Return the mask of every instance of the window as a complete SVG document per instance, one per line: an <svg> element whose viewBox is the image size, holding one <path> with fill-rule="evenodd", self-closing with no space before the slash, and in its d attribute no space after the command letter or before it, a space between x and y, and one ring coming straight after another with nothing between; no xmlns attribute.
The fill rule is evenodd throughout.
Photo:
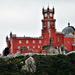
<svg viewBox="0 0 75 75"><path fill-rule="evenodd" d="M20 49L20 46L18 46L18 49Z"/></svg>
<svg viewBox="0 0 75 75"><path fill-rule="evenodd" d="M33 40L33 43L35 43L35 40Z"/></svg>
<svg viewBox="0 0 75 75"><path fill-rule="evenodd" d="M11 41L11 46L12 44L12 39Z"/></svg>
<svg viewBox="0 0 75 75"><path fill-rule="evenodd" d="M41 43L41 40L39 40L39 43Z"/></svg>
<svg viewBox="0 0 75 75"><path fill-rule="evenodd" d="M52 17L52 13L50 13L50 17Z"/></svg>
<svg viewBox="0 0 75 75"><path fill-rule="evenodd" d="M10 40L11 44L11 50L12 48L12 40Z"/></svg>
<svg viewBox="0 0 75 75"><path fill-rule="evenodd" d="M19 40L19 44L21 44L21 40Z"/></svg>
<svg viewBox="0 0 75 75"><path fill-rule="evenodd" d="M28 43L28 40L26 40L26 43Z"/></svg>
<svg viewBox="0 0 75 75"><path fill-rule="evenodd" d="M46 39L46 36L45 37Z"/></svg>
<svg viewBox="0 0 75 75"><path fill-rule="evenodd" d="M69 40L68 43L69 45Z"/></svg>
<svg viewBox="0 0 75 75"><path fill-rule="evenodd" d="M35 48L35 46L32 47Z"/></svg>
<svg viewBox="0 0 75 75"><path fill-rule="evenodd" d="M29 46L26 47L29 49Z"/></svg>
<svg viewBox="0 0 75 75"><path fill-rule="evenodd" d="M47 13L45 13L45 17L47 17Z"/></svg>
<svg viewBox="0 0 75 75"><path fill-rule="evenodd" d="M44 42L46 42L45 40Z"/></svg>
<svg viewBox="0 0 75 75"><path fill-rule="evenodd" d="M46 26L46 22L44 25L44 29Z"/></svg>
<svg viewBox="0 0 75 75"><path fill-rule="evenodd" d="M40 46L37 47L40 48Z"/></svg>
<svg viewBox="0 0 75 75"><path fill-rule="evenodd" d="M53 22L51 22L51 25L53 25Z"/></svg>
<svg viewBox="0 0 75 75"><path fill-rule="evenodd" d="M58 38L58 43L59 41L59 36Z"/></svg>
<svg viewBox="0 0 75 75"><path fill-rule="evenodd" d="M27 49L23 46L22 49L25 50Z"/></svg>

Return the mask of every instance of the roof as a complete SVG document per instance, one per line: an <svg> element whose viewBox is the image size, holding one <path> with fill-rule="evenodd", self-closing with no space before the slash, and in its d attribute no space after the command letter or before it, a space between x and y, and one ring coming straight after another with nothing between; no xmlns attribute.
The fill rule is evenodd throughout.
<svg viewBox="0 0 75 75"><path fill-rule="evenodd" d="M58 34L65 34L62 32L55 32Z"/></svg>
<svg viewBox="0 0 75 75"><path fill-rule="evenodd" d="M12 37L16 37L16 34L12 34Z"/></svg>
<svg viewBox="0 0 75 75"><path fill-rule="evenodd" d="M16 39L43 39L43 37L16 37Z"/></svg>
<svg viewBox="0 0 75 75"><path fill-rule="evenodd" d="M12 38L15 37L17 39L43 39L43 37L16 37L16 34L12 34Z"/></svg>
<svg viewBox="0 0 75 75"><path fill-rule="evenodd" d="M70 26L66 27L61 31L65 33L63 34L69 34L70 33L74 34L74 32L75 28L73 26Z"/></svg>
<svg viewBox="0 0 75 75"><path fill-rule="evenodd" d="M65 38L74 38L74 35L68 35L68 34L63 37Z"/></svg>

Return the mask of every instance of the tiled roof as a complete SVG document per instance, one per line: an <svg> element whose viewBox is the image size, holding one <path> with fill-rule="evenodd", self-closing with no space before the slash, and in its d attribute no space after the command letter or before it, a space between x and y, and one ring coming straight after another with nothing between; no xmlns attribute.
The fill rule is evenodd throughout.
<svg viewBox="0 0 75 75"><path fill-rule="evenodd" d="M74 30L75 30L72 26L67 26L69 27L65 27L62 31L63 32L66 34L72 33L73 34L74 34Z"/></svg>
<svg viewBox="0 0 75 75"><path fill-rule="evenodd" d="M43 37L16 37L16 39L43 39Z"/></svg>
<svg viewBox="0 0 75 75"><path fill-rule="evenodd" d="M58 34L65 34L62 32L55 32Z"/></svg>
<svg viewBox="0 0 75 75"><path fill-rule="evenodd" d="M63 37L65 38L74 38L74 35L68 35L68 34Z"/></svg>
<svg viewBox="0 0 75 75"><path fill-rule="evenodd" d="M12 34L12 37L16 37L16 34Z"/></svg>

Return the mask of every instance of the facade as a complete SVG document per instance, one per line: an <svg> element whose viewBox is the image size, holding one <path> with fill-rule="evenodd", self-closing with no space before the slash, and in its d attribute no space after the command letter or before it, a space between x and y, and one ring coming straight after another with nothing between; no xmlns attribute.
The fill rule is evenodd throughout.
<svg viewBox="0 0 75 75"><path fill-rule="evenodd" d="M40 53L41 49L44 45L47 45L51 44L51 41L53 44L54 49L56 46L61 46L61 43L63 43L69 52L70 51L75 50L74 37L74 27L71 27L70 24L68 24L69 26L66 28L62 30L64 31L61 32L57 32L55 26L56 19L54 19L54 15L55 11L54 12L54 7L51 9L49 9L49 7L46 9L43 8L42 11L43 16L42 23L42 33L41 37L37 38L27 37L23 36L25 37L17 37L16 34L14 34L10 33L10 38L7 37L9 36L6 37L7 47L11 48L10 49L10 54L15 54L21 47L22 49L22 55L24 53L31 52L36 53ZM41 53L44 52L43 50ZM67 33L66 31L67 29ZM69 30L69 34L68 32ZM52 38L52 41L51 40Z"/></svg>

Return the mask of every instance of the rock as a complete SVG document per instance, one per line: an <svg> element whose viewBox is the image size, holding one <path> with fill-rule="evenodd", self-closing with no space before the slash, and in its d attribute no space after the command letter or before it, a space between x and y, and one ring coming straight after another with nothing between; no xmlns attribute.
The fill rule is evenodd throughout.
<svg viewBox="0 0 75 75"><path fill-rule="evenodd" d="M27 65L24 65L21 70L23 71L24 70L30 71L29 70Z"/></svg>
<svg viewBox="0 0 75 75"><path fill-rule="evenodd" d="M47 48L46 51L48 54L59 54L58 50L54 48L51 46Z"/></svg>
<svg viewBox="0 0 75 75"><path fill-rule="evenodd" d="M67 49L62 42L61 46L56 47L58 46L54 47L57 49L58 49L59 54L66 54L67 53Z"/></svg>
<svg viewBox="0 0 75 75"><path fill-rule="evenodd" d="M19 63L23 64L25 62L22 61Z"/></svg>
<svg viewBox="0 0 75 75"><path fill-rule="evenodd" d="M15 53L17 54L21 54L21 50L19 50Z"/></svg>
<svg viewBox="0 0 75 75"><path fill-rule="evenodd" d="M22 68L21 71L25 71L24 70L31 72L35 72L36 70L35 61L33 57L32 59L31 55L29 58L25 60L25 64Z"/></svg>
<svg viewBox="0 0 75 75"><path fill-rule="evenodd" d="M61 46L61 50L62 54L66 54L67 53L67 49L62 42Z"/></svg>

